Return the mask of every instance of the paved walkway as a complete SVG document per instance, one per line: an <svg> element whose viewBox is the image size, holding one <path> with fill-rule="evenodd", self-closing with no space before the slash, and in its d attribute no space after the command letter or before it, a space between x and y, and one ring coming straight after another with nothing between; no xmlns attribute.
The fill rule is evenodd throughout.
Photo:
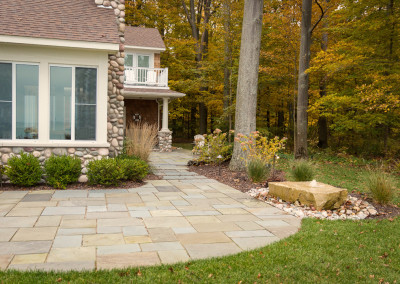
<svg viewBox="0 0 400 284"><path fill-rule="evenodd" d="M143 187L130 189L100 190L12 191L0 192L0 269L80 270L120 268L130 266L154 265L232 254L266 245L296 232L301 223L298 219L255 199L228 186L187 171L186 164L191 157L188 151L181 150L171 153L153 153L151 159L156 172L164 175L164 179L149 181Z"/></svg>

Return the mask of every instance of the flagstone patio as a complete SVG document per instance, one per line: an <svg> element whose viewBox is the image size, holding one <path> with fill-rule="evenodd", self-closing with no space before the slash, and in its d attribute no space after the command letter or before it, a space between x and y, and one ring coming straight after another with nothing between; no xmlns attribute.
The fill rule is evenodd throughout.
<svg viewBox="0 0 400 284"><path fill-rule="evenodd" d="M128 189L90 190L10 191L0 192L0 269L78 270L107 269L162 264L227 255L267 245L295 233L301 225L299 219L253 198L226 185L188 171L186 165L191 156L190 151L178 150L171 153L152 153L151 160L155 173L165 176L162 180L150 180L143 187Z"/></svg>

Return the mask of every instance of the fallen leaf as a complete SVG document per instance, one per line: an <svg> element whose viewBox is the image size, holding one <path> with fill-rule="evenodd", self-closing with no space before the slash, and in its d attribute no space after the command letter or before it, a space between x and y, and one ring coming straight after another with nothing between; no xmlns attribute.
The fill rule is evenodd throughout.
<svg viewBox="0 0 400 284"><path fill-rule="evenodd" d="M141 277L142 275L140 268L136 274L137 276Z"/></svg>
<svg viewBox="0 0 400 284"><path fill-rule="evenodd" d="M213 274L209 274L208 277L209 278L213 277Z"/></svg>
<svg viewBox="0 0 400 284"><path fill-rule="evenodd" d="M171 267L169 267L168 270L172 273L174 273L174 269Z"/></svg>
<svg viewBox="0 0 400 284"><path fill-rule="evenodd" d="M62 281L62 278L59 278L55 281L60 282Z"/></svg>
<svg viewBox="0 0 400 284"><path fill-rule="evenodd" d="M261 273L260 272L257 276L257 278L260 278L261 277Z"/></svg>
<svg viewBox="0 0 400 284"><path fill-rule="evenodd" d="M369 278L373 279L375 276L373 275L369 275Z"/></svg>

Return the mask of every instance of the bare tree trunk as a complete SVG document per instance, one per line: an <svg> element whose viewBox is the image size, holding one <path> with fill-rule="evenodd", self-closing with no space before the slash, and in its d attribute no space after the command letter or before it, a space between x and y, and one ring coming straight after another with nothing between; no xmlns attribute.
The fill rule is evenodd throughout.
<svg viewBox="0 0 400 284"><path fill-rule="evenodd" d="M235 123L235 130L236 134L241 133L247 135L256 130L256 117L257 97L259 62L261 40L262 22L263 0L245 0L243 22L241 38L241 44L238 79L236 106ZM245 165L244 159L245 155L239 142L235 142L233 154L230 166L230 170L245 170Z"/></svg>
<svg viewBox="0 0 400 284"><path fill-rule="evenodd" d="M231 118L231 114L229 109L230 105L231 85L230 83L232 59L231 42L231 34L230 30L231 20L231 0L224 0L224 32L224 82L223 97L223 101L224 115L226 114L225 123L224 127L228 128L223 130L225 131L229 130L229 125ZM227 114L225 113L229 111Z"/></svg>
<svg viewBox="0 0 400 284"><path fill-rule="evenodd" d="M199 118L200 116L199 123L199 130L200 134L206 134L207 132L207 116L208 118L207 112L207 108L204 102L200 102L202 103L199 103Z"/></svg>
<svg viewBox="0 0 400 284"><path fill-rule="evenodd" d="M311 34L311 24L312 0L302 0L302 5L301 37L300 47L299 62L298 91L297 112L297 138L295 152L295 159L304 158L308 158L307 141L308 119L308 115L307 111L308 105L308 95L309 75L305 71L309 68L310 56Z"/></svg>
<svg viewBox="0 0 400 284"><path fill-rule="evenodd" d="M324 116L320 115L318 119L318 137L319 139L318 143L318 147L323 148L327 148L328 146L328 127L327 118ZM321 79L320 84L320 96L321 98L325 96L326 94L327 76L325 76ZM323 51L327 51L328 45L328 32L324 31L322 35L321 48ZM323 29L326 29L328 26L326 19L324 23L323 21Z"/></svg>

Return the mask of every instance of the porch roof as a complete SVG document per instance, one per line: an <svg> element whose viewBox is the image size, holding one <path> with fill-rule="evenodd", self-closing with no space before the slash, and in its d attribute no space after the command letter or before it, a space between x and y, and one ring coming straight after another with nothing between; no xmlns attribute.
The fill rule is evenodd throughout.
<svg viewBox="0 0 400 284"><path fill-rule="evenodd" d="M161 98L177 98L184 97L186 94L174 91L169 89L149 88L129 88L125 87L123 92L123 96L128 99L131 98L154 98L152 99Z"/></svg>

